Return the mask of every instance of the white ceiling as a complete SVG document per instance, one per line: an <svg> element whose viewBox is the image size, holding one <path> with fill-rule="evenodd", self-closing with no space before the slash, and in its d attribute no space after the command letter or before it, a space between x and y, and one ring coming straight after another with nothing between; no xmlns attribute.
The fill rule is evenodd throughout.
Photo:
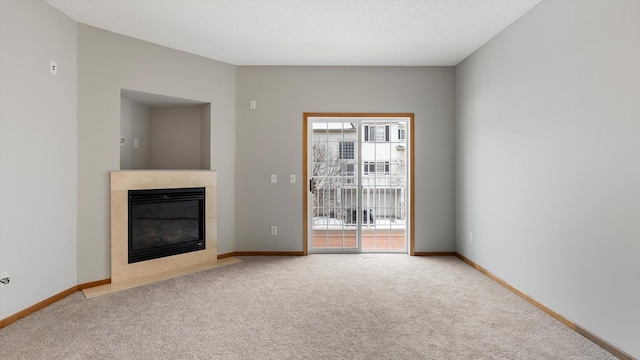
<svg viewBox="0 0 640 360"><path fill-rule="evenodd" d="M124 35L236 65L435 66L454 66L537 4L541 0L429 0L425 1L361 0L149 0L142 1L125 0L45 0L76 21Z"/></svg>

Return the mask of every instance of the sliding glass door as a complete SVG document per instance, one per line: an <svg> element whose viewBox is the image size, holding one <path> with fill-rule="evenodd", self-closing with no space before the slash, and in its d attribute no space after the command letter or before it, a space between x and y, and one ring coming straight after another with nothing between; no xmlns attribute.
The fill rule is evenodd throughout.
<svg viewBox="0 0 640 360"><path fill-rule="evenodd" d="M307 131L308 197L308 248L311 253L332 252L394 252L407 253L408 187L408 139L409 123L407 118L318 117L308 119Z"/></svg>

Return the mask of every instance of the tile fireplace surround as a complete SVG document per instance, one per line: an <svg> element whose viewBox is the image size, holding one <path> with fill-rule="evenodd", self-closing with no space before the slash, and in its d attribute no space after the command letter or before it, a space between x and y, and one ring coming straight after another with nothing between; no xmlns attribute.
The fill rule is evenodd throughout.
<svg viewBox="0 0 640 360"><path fill-rule="evenodd" d="M149 170L111 172L111 283L129 281L195 265L213 264L217 263L217 226L216 197L217 179L215 171ZM128 190L137 190L182 188L205 187L205 249L197 251L128 264Z"/></svg>

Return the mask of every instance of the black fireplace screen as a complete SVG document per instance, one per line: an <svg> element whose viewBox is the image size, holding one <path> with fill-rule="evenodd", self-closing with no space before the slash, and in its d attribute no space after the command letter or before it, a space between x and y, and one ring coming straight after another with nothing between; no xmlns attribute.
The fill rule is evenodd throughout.
<svg viewBox="0 0 640 360"><path fill-rule="evenodd" d="M205 188L184 188L178 189L129 190L129 253L128 262L131 263L205 249Z"/></svg>

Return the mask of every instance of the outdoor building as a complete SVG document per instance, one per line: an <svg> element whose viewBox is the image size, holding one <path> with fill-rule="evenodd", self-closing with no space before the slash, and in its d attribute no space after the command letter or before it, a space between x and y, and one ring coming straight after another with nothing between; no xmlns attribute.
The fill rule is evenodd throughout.
<svg viewBox="0 0 640 360"><path fill-rule="evenodd" d="M313 167L312 171L315 183L313 202L314 223L356 224L358 203L357 192L360 185L361 187L363 225L384 224L403 224L406 217L406 122L397 120L361 121L359 130L356 124L349 122L313 122Z"/></svg>

